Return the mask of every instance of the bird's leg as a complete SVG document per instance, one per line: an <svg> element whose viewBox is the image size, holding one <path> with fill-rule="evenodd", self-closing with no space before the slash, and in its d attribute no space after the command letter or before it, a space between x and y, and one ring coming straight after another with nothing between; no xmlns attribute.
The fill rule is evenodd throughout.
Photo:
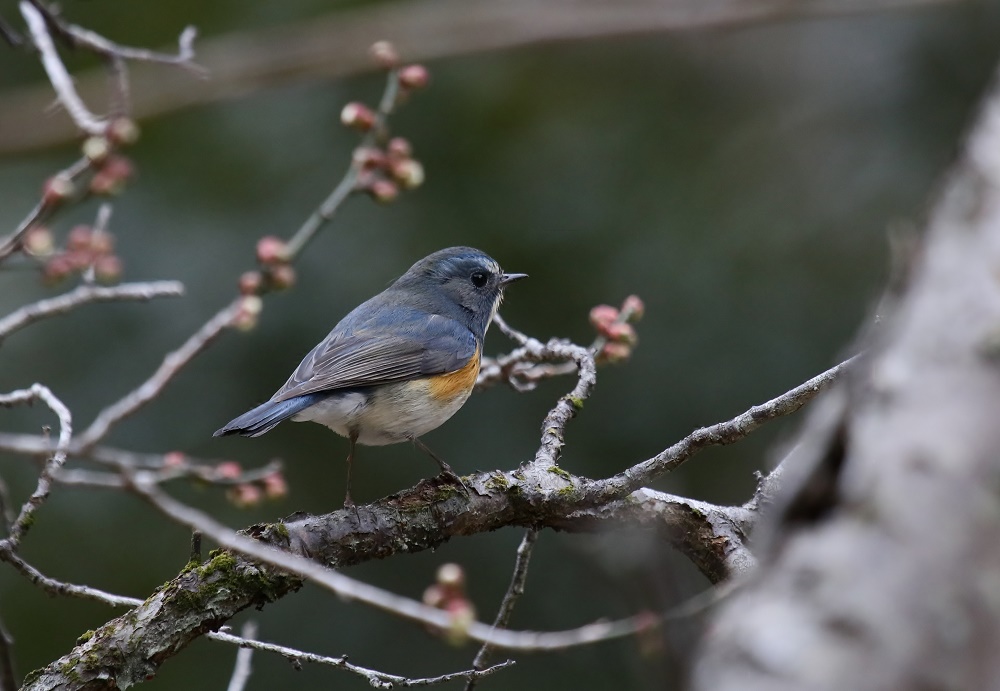
<svg viewBox="0 0 1000 691"><path fill-rule="evenodd" d="M410 440L414 445L432 458L440 467L444 476L453 482L459 485L468 493L468 488L457 474L453 470L448 463L447 463L436 454L416 436L411 436Z"/></svg>
<svg viewBox="0 0 1000 691"><path fill-rule="evenodd" d="M347 471L346 494L344 502L344 509L353 508L357 515L357 508L353 500L351 493L351 484L352 466L356 443L358 435L356 431L352 431L349 436L349 453L347 459Z"/></svg>

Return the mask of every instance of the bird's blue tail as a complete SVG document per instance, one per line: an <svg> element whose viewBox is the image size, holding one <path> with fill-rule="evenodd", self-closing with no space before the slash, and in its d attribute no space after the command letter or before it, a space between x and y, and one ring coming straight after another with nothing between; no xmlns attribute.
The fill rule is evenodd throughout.
<svg viewBox="0 0 1000 691"><path fill-rule="evenodd" d="M283 421L314 404L326 396L322 392L298 396L281 402L268 401L234 419L212 435L216 437L236 434L248 437L256 437L264 434Z"/></svg>

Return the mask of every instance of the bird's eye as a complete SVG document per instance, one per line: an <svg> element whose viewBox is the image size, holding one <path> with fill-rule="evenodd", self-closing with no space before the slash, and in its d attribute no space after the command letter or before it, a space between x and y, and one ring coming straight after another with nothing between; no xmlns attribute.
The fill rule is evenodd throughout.
<svg viewBox="0 0 1000 691"><path fill-rule="evenodd" d="M488 279L487 274L481 271L477 271L472 273L470 279L474 286L480 288L486 285Z"/></svg>

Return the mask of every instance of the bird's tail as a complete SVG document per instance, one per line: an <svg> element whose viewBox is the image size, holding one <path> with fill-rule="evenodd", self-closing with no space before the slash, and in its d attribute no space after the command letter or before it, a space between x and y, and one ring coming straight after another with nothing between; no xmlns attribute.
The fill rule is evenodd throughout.
<svg viewBox="0 0 1000 691"><path fill-rule="evenodd" d="M236 434L248 437L255 437L265 434L281 422L312 405L322 398L322 394L306 394L278 402L268 401L234 419L212 434L216 437Z"/></svg>

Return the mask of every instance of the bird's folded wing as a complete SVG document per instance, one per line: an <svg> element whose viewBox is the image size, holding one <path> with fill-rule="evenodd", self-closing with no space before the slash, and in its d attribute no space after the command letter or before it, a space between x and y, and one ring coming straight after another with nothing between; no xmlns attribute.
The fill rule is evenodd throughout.
<svg viewBox="0 0 1000 691"><path fill-rule="evenodd" d="M306 356L284 386L275 393L271 401L281 401L309 393L398 382L452 372L461 369L477 354L478 344L474 335L464 326L452 319L438 315L426 315L424 319L415 321L410 319L394 324L364 324L348 330L336 330Z"/></svg>

